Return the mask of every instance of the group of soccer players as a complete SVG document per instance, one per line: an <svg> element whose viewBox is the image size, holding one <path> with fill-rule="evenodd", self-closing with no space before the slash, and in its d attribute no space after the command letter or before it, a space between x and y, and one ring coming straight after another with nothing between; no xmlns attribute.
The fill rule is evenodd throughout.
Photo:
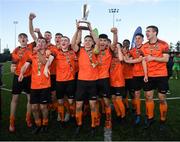
<svg viewBox="0 0 180 142"><path fill-rule="evenodd" d="M76 22L76 30L71 41L68 37L56 32L54 46L51 42L52 36L51 32L46 31L43 37L38 28L33 28L33 21L36 15L32 13L29 16L29 30L34 42L28 44L28 36L24 33L20 33L18 39L20 46L16 47L12 54L12 61L11 70L14 74L12 90L12 97L10 109L10 119L9 132L15 132L15 115L17 103L19 95L22 91L26 92L28 100L26 117L27 127L31 127L34 122L33 133L48 132L49 111L55 110L58 114L60 122L60 127L65 128L65 115L66 111L70 114L71 120L75 120L76 126L75 134L80 134L83 123L83 114L86 114L88 104L91 116L91 134L94 135L96 127L101 126L101 116L105 114L105 123L103 124L106 129L112 129L111 104L113 104L117 117L121 122L125 122L126 118L126 112L129 107L127 94L131 96L132 108L135 115L134 124L137 125L141 123L141 101L140 99L142 88L144 92L146 112L144 128L149 128L154 121L154 102L153 98L154 90L158 90L161 129L163 129L166 121L167 110L166 93L168 86L166 62L167 64L169 57L168 53L169 47L167 43L157 38L158 30L157 26L148 26L146 29L146 36L148 41L143 45L144 36L140 32L135 36L136 48L129 49L130 41L126 39L122 44L118 42L118 33L117 28L113 27L111 31L113 35L113 39L112 43L106 34L100 34L98 38L93 31L90 23L88 23L88 29L91 34L84 36L84 42L81 41L82 29L79 22Z"/></svg>

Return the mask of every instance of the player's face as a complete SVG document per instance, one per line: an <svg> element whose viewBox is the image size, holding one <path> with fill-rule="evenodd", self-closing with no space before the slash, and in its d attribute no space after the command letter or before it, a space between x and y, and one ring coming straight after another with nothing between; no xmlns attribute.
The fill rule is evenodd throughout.
<svg viewBox="0 0 180 142"><path fill-rule="evenodd" d="M52 39L52 35L49 33L45 33L44 36L48 43L50 43L51 39Z"/></svg>
<svg viewBox="0 0 180 142"><path fill-rule="evenodd" d="M46 43L45 39L38 39L37 44L38 49L45 49L46 47Z"/></svg>
<svg viewBox="0 0 180 142"><path fill-rule="evenodd" d="M26 46L28 41L28 38L25 36L22 35L18 37L18 40L21 46Z"/></svg>
<svg viewBox="0 0 180 142"><path fill-rule="evenodd" d="M55 43L56 45L60 44L62 36L58 35L56 35L55 38Z"/></svg>
<svg viewBox="0 0 180 142"><path fill-rule="evenodd" d="M64 37L62 37L60 43L62 49L67 49L69 47L70 43L69 39Z"/></svg>
<svg viewBox="0 0 180 142"><path fill-rule="evenodd" d="M156 38L156 32L151 28L147 28L146 33L147 40L150 40L154 38L155 36Z"/></svg>
<svg viewBox="0 0 180 142"><path fill-rule="evenodd" d="M128 41L123 41L123 47L125 48L129 48L130 45Z"/></svg>
<svg viewBox="0 0 180 142"><path fill-rule="evenodd" d="M87 36L84 40L84 47L90 49L93 45L94 43L92 38L88 37Z"/></svg>
<svg viewBox="0 0 180 142"><path fill-rule="evenodd" d="M138 35L138 36L135 37L135 41L137 46L142 45L143 41L143 38L142 37Z"/></svg>
<svg viewBox="0 0 180 142"><path fill-rule="evenodd" d="M103 50L108 46L108 42L107 39L101 38L99 40L100 49Z"/></svg>

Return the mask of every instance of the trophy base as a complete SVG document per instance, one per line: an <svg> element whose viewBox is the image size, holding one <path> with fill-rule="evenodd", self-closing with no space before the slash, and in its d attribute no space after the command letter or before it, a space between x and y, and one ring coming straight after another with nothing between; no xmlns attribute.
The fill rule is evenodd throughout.
<svg viewBox="0 0 180 142"><path fill-rule="evenodd" d="M88 24L90 23L87 21L80 20L79 23L79 29L85 30L89 30Z"/></svg>

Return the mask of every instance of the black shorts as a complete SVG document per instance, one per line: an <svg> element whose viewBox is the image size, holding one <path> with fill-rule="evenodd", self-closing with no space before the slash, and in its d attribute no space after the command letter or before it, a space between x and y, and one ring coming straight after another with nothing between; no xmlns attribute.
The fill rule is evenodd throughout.
<svg viewBox="0 0 180 142"><path fill-rule="evenodd" d="M168 89L168 78L166 77L150 77L149 76L148 81L147 83L144 83L144 91L149 91L157 89L159 93L166 94L166 93Z"/></svg>
<svg viewBox="0 0 180 142"><path fill-rule="evenodd" d="M130 92L134 92L134 89L133 84L134 86L133 81L133 79L125 79L125 90Z"/></svg>
<svg viewBox="0 0 180 142"><path fill-rule="evenodd" d="M124 97L125 95L125 87L111 87L110 90L111 95L121 96Z"/></svg>
<svg viewBox="0 0 180 142"><path fill-rule="evenodd" d="M50 76L51 80L51 85L50 90L51 92L56 90L56 75L52 75Z"/></svg>
<svg viewBox="0 0 180 142"><path fill-rule="evenodd" d="M16 95L21 94L22 90L23 91L28 94L30 94L31 79L31 76L25 77L23 78L22 82L18 82L18 78L19 76L18 75L14 75L12 89L12 94Z"/></svg>
<svg viewBox="0 0 180 142"><path fill-rule="evenodd" d="M110 98L110 85L109 78L103 78L105 79L101 79L97 80L97 91L98 97L101 97L99 98L103 97Z"/></svg>
<svg viewBox="0 0 180 142"><path fill-rule="evenodd" d="M50 88L46 88L42 89L31 89L30 100L30 104L47 104L51 102L51 95Z"/></svg>
<svg viewBox="0 0 180 142"><path fill-rule="evenodd" d="M144 88L144 82L145 84L144 80L144 76L141 76L137 77L133 77L133 86L135 91L138 91Z"/></svg>
<svg viewBox="0 0 180 142"><path fill-rule="evenodd" d="M57 81L56 84L56 91L57 99L63 99L65 95L67 95L69 99L74 99L75 89L75 80L72 80L68 81Z"/></svg>
<svg viewBox="0 0 180 142"><path fill-rule="evenodd" d="M96 81L88 81L78 80L77 83L76 99L76 101L84 101L85 99L92 100L96 100L97 98L97 90Z"/></svg>

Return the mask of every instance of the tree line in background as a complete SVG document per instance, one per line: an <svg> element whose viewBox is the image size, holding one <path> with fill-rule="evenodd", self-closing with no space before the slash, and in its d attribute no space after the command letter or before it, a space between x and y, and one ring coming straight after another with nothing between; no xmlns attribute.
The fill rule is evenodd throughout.
<svg viewBox="0 0 180 142"><path fill-rule="evenodd" d="M170 52L180 52L180 41L177 41L176 45L175 43L174 45L171 41L170 46Z"/></svg>
<svg viewBox="0 0 180 142"><path fill-rule="evenodd" d="M4 53L0 54L0 62L12 61L11 60L11 54L9 48L5 48L4 47L3 52Z"/></svg>

